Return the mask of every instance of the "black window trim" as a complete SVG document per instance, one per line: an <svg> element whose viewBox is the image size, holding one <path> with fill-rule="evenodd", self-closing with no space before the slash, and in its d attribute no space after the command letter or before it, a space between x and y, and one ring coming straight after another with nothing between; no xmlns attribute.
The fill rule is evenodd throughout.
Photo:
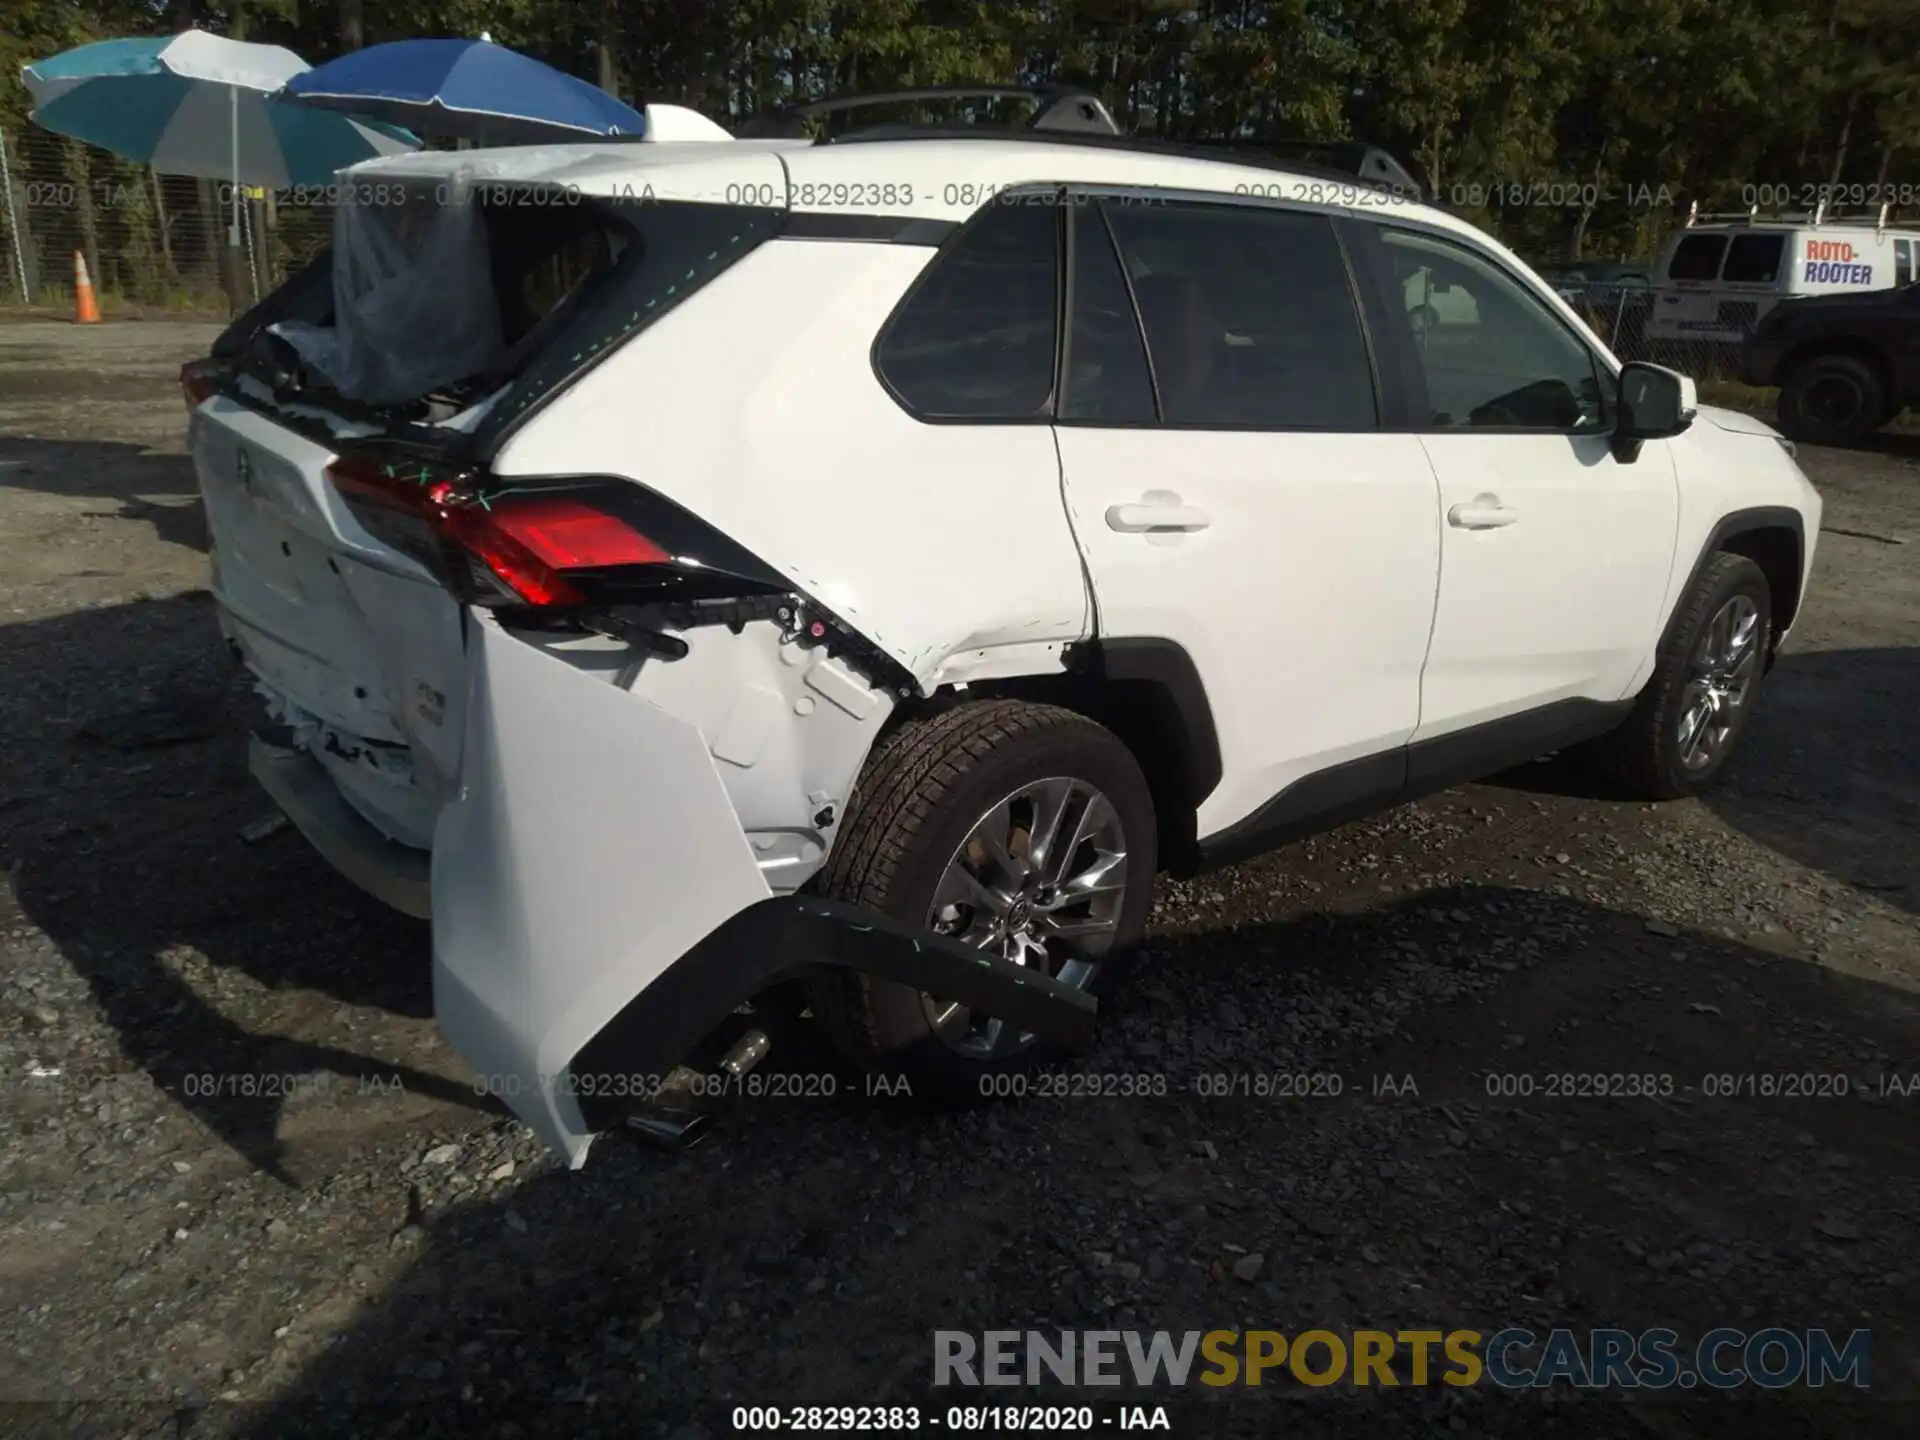
<svg viewBox="0 0 1920 1440"><path fill-rule="evenodd" d="M1277 425L1258 423L1231 424L1166 421L1161 400L1160 380L1132 282L1122 258L1121 272L1141 338L1154 395L1156 418L1151 422L1056 417L1053 423L1061 427L1118 430L1162 430L1184 433L1244 433L1361 435L1391 432L1390 417L1400 413L1400 402L1380 364L1367 309L1358 291L1357 275L1340 228L1346 209L1269 195L1180 190L1120 183L1077 182L1064 186L1066 208L1090 200L1099 212L1116 255L1122 255L1107 208L1111 202L1212 209L1228 208L1295 213L1328 222L1347 279L1348 295L1366 354L1375 407L1375 422L1367 426ZM1069 264L1063 295L1074 273ZM1063 321L1062 348L1067 343ZM1055 411L1061 394L1057 385Z"/></svg>
<svg viewBox="0 0 1920 1440"><path fill-rule="evenodd" d="M1003 189L946 235L878 328L869 349L869 368L886 394L904 413L921 424L983 427L1052 425L1061 390L1064 341L1061 332L1066 311L1065 226L1061 215L1063 187L1057 182L1034 182ZM1054 367L1051 392L1044 405L1028 416L945 415L925 413L910 402L889 379L880 360L881 348L907 309L953 251L965 243L998 207L1020 205L1046 204L1054 207L1055 315Z"/></svg>
<svg viewBox="0 0 1920 1440"><path fill-rule="evenodd" d="M1104 206L1098 203L1098 195L1081 187L1069 187L1063 194L1063 250L1062 325L1053 424L1073 428L1141 429L1162 428L1164 412L1159 378L1133 286ZM1138 422L1061 416L1071 364L1072 326L1079 275L1078 254L1080 228L1072 223L1072 216L1082 208L1077 196L1084 196L1090 202L1086 207L1096 218L1119 273L1147 374L1154 418Z"/></svg>
<svg viewBox="0 0 1920 1440"><path fill-rule="evenodd" d="M1383 333L1384 345L1396 355L1394 381L1404 389L1399 410L1402 422L1396 429L1401 433L1448 435L1452 434L1559 436L1571 440L1592 439L1611 435L1619 423L1615 398L1621 363L1603 348L1598 348L1560 313L1545 287L1464 234L1445 226L1410 217L1389 217L1350 210L1342 223L1351 230L1348 238L1354 247L1385 242L1376 232L1390 229L1412 231L1465 250L1500 273L1538 303L1540 310L1587 354L1601 392L1603 424L1586 430L1528 426L1439 426L1417 418L1431 413L1422 366L1402 327L1393 325L1394 313L1379 288L1384 282L1372 261L1357 261L1362 272L1371 274L1372 282L1362 287L1363 302L1369 309L1370 328L1376 325Z"/></svg>

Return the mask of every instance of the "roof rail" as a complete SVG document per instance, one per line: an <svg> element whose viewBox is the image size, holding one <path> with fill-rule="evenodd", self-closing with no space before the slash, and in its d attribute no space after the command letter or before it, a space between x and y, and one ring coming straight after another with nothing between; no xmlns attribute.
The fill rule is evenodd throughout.
<svg viewBox="0 0 1920 1440"><path fill-rule="evenodd" d="M1053 86L1033 87L979 85L929 86L925 87L841 96L790 107L745 121L735 131L741 138L806 138L808 120L825 120L821 138L845 138L846 131L836 136L832 117L865 108L922 101L981 99L1020 99L1035 105L1035 115L1021 127L1006 127L1015 133L1038 132L1119 135L1121 130L1102 101L1092 93L1074 88ZM902 126L867 127L891 132L923 131L926 127Z"/></svg>
<svg viewBox="0 0 1920 1440"><path fill-rule="evenodd" d="M1827 200L1821 199L1812 210L1762 212L1757 204L1741 212L1700 212L1698 201L1690 202L1685 228L1706 224L1764 226L1769 225L1868 226L1880 231L1888 226L1893 206L1884 203L1874 212L1862 215L1851 215L1829 211Z"/></svg>
<svg viewBox="0 0 1920 1440"><path fill-rule="evenodd" d="M1061 131L1003 131L974 127L936 128L897 126L859 130L815 143L846 144L899 140L1003 142L1012 139L1066 145L1080 145L1239 165L1256 169L1283 172L1391 194L1397 198L1418 202L1423 199L1422 186L1385 151L1371 146L1358 147L1368 155L1382 159L1402 177L1397 182L1383 177L1376 162L1371 173L1361 173L1359 167L1321 162L1277 152L1274 144L1244 141L1167 141L1152 137Z"/></svg>

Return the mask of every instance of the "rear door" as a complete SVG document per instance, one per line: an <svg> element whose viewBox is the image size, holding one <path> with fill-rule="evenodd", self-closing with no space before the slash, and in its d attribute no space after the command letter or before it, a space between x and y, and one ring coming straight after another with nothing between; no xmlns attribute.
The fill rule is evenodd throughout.
<svg viewBox="0 0 1920 1440"><path fill-rule="evenodd" d="M1352 760L1380 759L1373 789L1394 784L1400 751L1420 720L1419 679L1435 602L1439 540L1435 477L1416 437L1389 429L1333 220L1327 214L1263 203L1161 200L1115 192L1071 205L1071 320L1057 430L1070 509L1093 583L1099 636L1167 640L1186 650L1206 687L1218 734L1224 777L1199 808L1199 835L1216 838L1243 823L1261 829L1256 812L1308 775Z"/></svg>

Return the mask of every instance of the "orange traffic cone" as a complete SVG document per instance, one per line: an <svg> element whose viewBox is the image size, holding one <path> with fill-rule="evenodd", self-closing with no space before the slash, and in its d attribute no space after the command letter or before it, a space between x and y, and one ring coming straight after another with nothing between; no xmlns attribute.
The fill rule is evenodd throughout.
<svg viewBox="0 0 1920 1440"><path fill-rule="evenodd" d="M76 249L74 256L75 322L81 324L99 323L101 318L84 254Z"/></svg>

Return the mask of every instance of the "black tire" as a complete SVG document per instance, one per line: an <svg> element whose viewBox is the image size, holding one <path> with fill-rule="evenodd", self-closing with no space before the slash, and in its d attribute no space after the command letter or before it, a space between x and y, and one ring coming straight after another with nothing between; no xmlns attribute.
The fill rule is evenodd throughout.
<svg viewBox="0 0 1920 1440"><path fill-rule="evenodd" d="M1758 699L1773 637L1770 590L1762 570L1747 557L1721 552L1710 559L1679 606L1663 640L1654 671L1625 723L1582 749L1582 759L1632 797L1652 800L1677 798L1697 792L1717 779L1745 733ZM1751 678L1740 698L1724 712L1726 734L1706 764L1691 768L1684 759L1680 723L1690 704L1689 688L1707 629L1738 596L1752 602L1756 615Z"/></svg>
<svg viewBox="0 0 1920 1440"><path fill-rule="evenodd" d="M1094 994L1110 994L1144 928L1157 864L1155 815L1148 784L1133 754L1112 733L1077 713L1052 706L990 699L909 721L877 748L861 777L819 886L821 893L914 924L926 923L938 885L950 861L983 815L1022 787L1056 776L1096 786L1112 806L1127 844L1127 871L1110 948L1089 980ZM989 1092L989 1076L1026 1072L1061 1057L1061 1049L1041 1039L1014 1053L990 1059L960 1054L936 1033L917 990L855 972L828 972L813 978L812 1010L834 1045L857 1064L907 1079L914 1094L950 1104L971 1103Z"/></svg>
<svg viewBox="0 0 1920 1440"><path fill-rule="evenodd" d="M1785 377L1777 404L1777 419L1782 431L1792 438L1818 444L1844 444L1856 441L1882 426L1890 416L1885 386L1873 366L1855 356L1838 354L1815 357L1798 365Z"/></svg>

